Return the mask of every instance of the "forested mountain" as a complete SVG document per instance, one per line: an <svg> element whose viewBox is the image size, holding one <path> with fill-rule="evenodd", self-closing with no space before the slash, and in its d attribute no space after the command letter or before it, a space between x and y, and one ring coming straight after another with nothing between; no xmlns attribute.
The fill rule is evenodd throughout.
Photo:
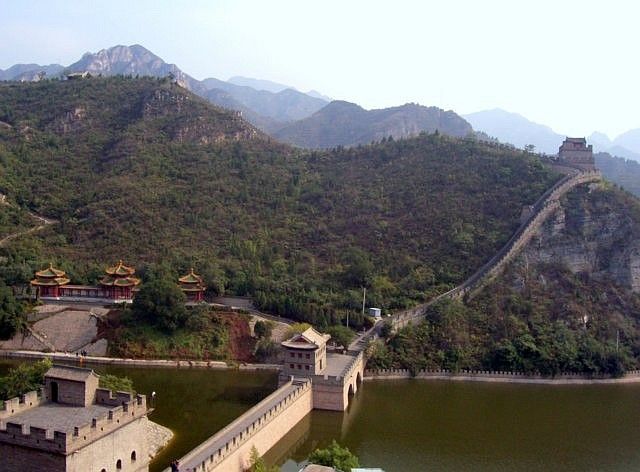
<svg viewBox="0 0 640 472"><path fill-rule="evenodd" d="M370 143L391 137L395 139L414 136L422 132L438 132L452 136L462 137L470 134L474 131L466 121L451 111L447 111L434 107L426 107L415 104L406 104L401 106L382 109L366 110L355 104L343 101L334 101L308 118L292 123L273 132L272 135L285 142L307 148L329 148L337 146L351 146Z"/></svg>
<svg viewBox="0 0 640 472"><path fill-rule="evenodd" d="M617 375L640 366L640 274L637 269L639 265L640 203L636 198L605 183L579 187L563 198L553 215L501 276L494 280L470 300L440 303L430 307L425 322L418 327L404 330L392 337L386 345L378 344L372 348L373 366L386 367L468 369L523 372L553 375L564 372L599 375Z"/></svg>
<svg viewBox="0 0 640 472"><path fill-rule="evenodd" d="M370 303L386 309L413 304L462 280L500 248L517 225L521 207L534 201L558 177L535 157L503 147L423 132L416 138L329 152L303 152L276 143L234 114L215 107L168 80L115 77L2 85L0 96L0 190L11 202L60 220L38 234L21 238L2 250L0 276L12 284L29 280L34 270L52 261L62 266L76 282L95 281L106 264L122 258L143 272L158 263L173 275L192 266L203 274L211 290L253 295L262 308L322 324L340 319L348 309L358 311L362 286L367 286Z"/></svg>

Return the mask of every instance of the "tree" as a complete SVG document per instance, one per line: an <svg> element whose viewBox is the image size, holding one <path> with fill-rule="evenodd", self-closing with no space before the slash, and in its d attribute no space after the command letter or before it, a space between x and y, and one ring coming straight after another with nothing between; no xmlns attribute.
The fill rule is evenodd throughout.
<svg viewBox="0 0 640 472"><path fill-rule="evenodd" d="M272 334L273 327L273 323L269 321L258 320L254 326L254 333L258 339L270 339Z"/></svg>
<svg viewBox="0 0 640 472"><path fill-rule="evenodd" d="M167 278L158 278L150 281L144 284L136 296L132 304L132 310L134 315L138 320L142 320L154 325L165 332L172 333L178 328L183 326L186 319L185 296L176 283Z"/></svg>
<svg viewBox="0 0 640 472"><path fill-rule="evenodd" d="M39 389L44 383L44 374L51 368L52 364L51 359L45 359L31 364L24 363L10 370L6 376L0 378L0 400L5 400L19 396L31 391Z"/></svg>
<svg viewBox="0 0 640 472"><path fill-rule="evenodd" d="M535 145L531 144L528 144L524 146L524 148L525 152L532 153L534 153L535 149Z"/></svg>
<svg viewBox="0 0 640 472"><path fill-rule="evenodd" d="M289 326L286 333L286 338L289 338L297 334L301 334L302 333L311 327L311 325L310 324L301 322L302 323L294 323Z"/></svg>
<svg viewBox="0 0 640 472"><path fill-rule="evenodd" d="M3 281L0 280L0 339L9 339L18 331L26 327L26 321L24 306L16 300L10 287L6 286Z"/></svg>
<svg viewBox="0 0 640 472"><path fill-rule="evenodd" d="M259 454L255 446L252 446L250 454L250 467L247 472L279 472L280 469L276 466L268 467L263 458Z"/></svg>
<svg viewBox="0 0 640 472"><path fill-rule="evenodd" d="M353 331L346 327L341 325L338 325L329 327L327 331L331 336L332 340L338 345L343 346L346 350L354 337Z"/></svg>
<svg viewBox="0 0 640 472"><path fill-rule="evenodd" d="M108 389L112 391L119 391L124 392L135 393L133 382L130 378L126 377L120 377L115 375L109 374L104 374L100 376L99 383L99 387L102 388Z"/></svg>
<svg viewBox="0 0 640 472"><path fill-rule="evenodd" d="M359 467L359 461L357 456L350 452L348 448L342 447L334 440L327 449L315 449L309 457L309 462L315 464L333 467L342 472L351 472L351 468Z"/></svg>

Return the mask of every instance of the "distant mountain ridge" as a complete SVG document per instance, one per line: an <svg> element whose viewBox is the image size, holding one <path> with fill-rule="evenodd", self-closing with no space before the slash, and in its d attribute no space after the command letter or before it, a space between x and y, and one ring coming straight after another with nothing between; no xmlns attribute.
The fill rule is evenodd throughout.
<svg viewBox="0 0 640 472"><path fill-rule="evenodd" d="M556 154L560 145L565 137L555 132L549 127L530 121L521 115L496 108L469 114L463 116L473 127L477 131L481 131L504 142L512 144L520 148L533 143L537 151L552 154Z"/></svg>
<svg viewBox="0 0 640 472"><path fill-rule="evenodd" d="M13 66L5 71L0 71L0 80L36 80L40 71L46 72L46 77L55 77L74 72L88 72L92 74L105 76L122 75L161 77L171 76L182 86L220 106L240 112L253 124L263 129L274 126L274 122L280 124L300 119L313 113L326 105L328 100L305 94L288 87L276 93L235 84L211 78L200 81L185 73L174 64L169 64L142 46L137 44L129 46L119 45L92 53L85 53L80 60L66 67L56 64L49 66L40 66L36 64L19 65Z"/></svg>
<svg viewBox="0 0 640 472"><path fill-rule="evenodd" d="M64 66L57 64L52 64L43 66L36 64L16 64L5 70L0 70L0 80L5 81L32 81L40 79L37 74L44 73L44 77L54 77L59 75L64 70Z"/></svg>
<svg viewBox="0 0 640 472"><path fill-rule="evenodd" d="M421 132L433 132L437 130L444 134L460 137L473 133L473 129L463 118L451 111L447 111L434 107L426 107L411 103L400 106L382 109L366 110L356 104L344 101L334 101L311 116L293 123L273 132L273 136L283 141L300 147L313 148L329 148L337 146L351 146L379 141L390 136L394 138L402 138L417 135Z"/></svg>
<svg viewBox="0 0 640 472"><path fill-rule="evenodd" d="M536 151L551 154L557 154L560 145L566 136L558 133L549 127L529 120L521 115L496 108L463 115L471 124L475 130L483 132L503 142L509 143L521 148L530 144L535 146ZM605 152L614 156L640 161L640 129L627 131L612 141L604 133L596 132L587 137L587 141L594 146L594 152Z"/></svg>

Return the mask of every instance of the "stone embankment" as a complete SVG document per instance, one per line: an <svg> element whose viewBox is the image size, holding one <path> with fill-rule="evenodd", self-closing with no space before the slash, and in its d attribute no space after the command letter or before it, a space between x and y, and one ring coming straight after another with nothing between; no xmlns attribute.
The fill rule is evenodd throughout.
<svg viewBox="0 0 640 472"><path fill-rule="evenodd" d="M203 368L225 370L225 369L240 370L281 370L281 364L228 364L222 361L188 360L144 359L131 359L91 356L78 356L75 354L60 352L26 351L6 351L0 350L0 358L27 359L41 359L48 358L55 362L76 363L79 365L88 364L95 364L116 365L134 367L175 368Z"/></svg>
<svg viewBox="0 0 640 472"><path fill-rule="evenodd" d="M410 379L435 380L470 381L513 383L544 384L562 385L567 384L593 384L630 383L640 383L640 370L629 371L623 377L597 376L591 376L575 373L560 373L552 377L539 374L529 374L521 372L464 370L454 372L446 369L428 370L420 370L413 375L408 369L383 369L379 370L369 370L365 371L364 381L377 380L391 380Z"/></svg>
<svg viewBox="0 0 640 472"><path fill-rule="evenodd" d="M500 274L507 264L513 260L539 230L544 223L559 207L560 198L577 186L601 180L602 176L599 171L584 171L567 175L561 179L552 187L545 192L532 207L532 211L530 215L520 226L509 240L491 259L460 285L442 294L425 304L395 314L390 320L396 329L419 321L425 314L428 307L444 299L460 299L466 295L471 295L485 284Z"/></svg>

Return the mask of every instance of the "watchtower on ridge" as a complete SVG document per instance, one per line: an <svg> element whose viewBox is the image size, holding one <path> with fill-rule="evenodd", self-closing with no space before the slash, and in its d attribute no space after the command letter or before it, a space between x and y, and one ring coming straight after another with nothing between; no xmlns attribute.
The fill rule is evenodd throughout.
<svg viewBox="0 0 640 472"><path fill-rule="evenodd" d="M585 138L573 138L567 137L560 147L559 150L558 157L560 163L579 168L583 170L595 170L595 163L593 155L593 146L589 145L587 146Z"/></svg>

